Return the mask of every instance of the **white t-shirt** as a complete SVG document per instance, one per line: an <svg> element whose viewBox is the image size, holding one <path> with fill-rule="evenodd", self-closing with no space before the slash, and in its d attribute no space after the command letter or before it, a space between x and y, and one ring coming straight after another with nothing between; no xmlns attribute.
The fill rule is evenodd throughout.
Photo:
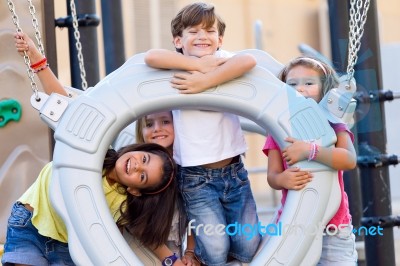
<svg viewBox="0 0 400 266"><path fill-rule="evenodd" d="M173 116L175 135L174 144L173 148L175 161L180 165L184 167L201 165L215 162L230 158L243 153L247 150L247 147L238 116L230 113L201 110L173 110ZM218 51L218 56L227 57L227 53Z"/></svg>

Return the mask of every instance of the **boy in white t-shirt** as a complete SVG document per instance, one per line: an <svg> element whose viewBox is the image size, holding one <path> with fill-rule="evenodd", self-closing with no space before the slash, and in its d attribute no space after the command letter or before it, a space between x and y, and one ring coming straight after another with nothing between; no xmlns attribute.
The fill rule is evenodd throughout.
<svg viewBox="0 0 400 266"><path fill-rule="evenodd" d="M178 177L179 186L182 193L189 222L188 230L195 235L196 245L194 252L196 257L205 265L225 265L229 257L245 262L251 262L261 239L259 232L250 232L248 226L256 226L259 222L247 172L240 157L247 148L238 116L229 113L200 110L173 110L175 137L173 149L174 158L179 166ZM221 18L215 13L214 6L204 3L193 3L183 8L171 22L171 28L177 53L172 51L157 49L146 52L145 61L149 66L166 69L179 69L189 71L185 73L176 73L171 81L173 87L179 89L181 93L197 93L242 75L254 67L256 62L252 55L243 54L226 57L219 49L222 44L225 25ZM247 225L247 232L240 231L239 226ZM222 228L231 228L228 232ZM234 232L235 225L238 231Z"/></svg>

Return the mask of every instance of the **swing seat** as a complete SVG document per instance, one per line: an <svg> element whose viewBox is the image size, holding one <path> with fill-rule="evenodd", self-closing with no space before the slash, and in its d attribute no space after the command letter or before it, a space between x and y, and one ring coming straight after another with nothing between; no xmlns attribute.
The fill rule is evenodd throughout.
<svg viewBox="0 0 400 266"><path fill-rule="evenodd" d="M71 255L76 263L82 265L144 265L131 249L120 233L109 212L101 186L102 163L107 149L120 131L139 117L151 113L178 109L200 109L230 112L251 120L271 134L282 149L288 144L284 140L288 135L303 140L314 139L319 146L332 147L336 141L336 136L324 114L315 101L303 97L289 86L281 82L275 75L260 64L244 76L198 94L182 95L171 87L169 81L174 72L166 70L156 70L138 62L137 58L133 57L122 66L92 88L84 92L69 104L59 121L53 121L41 113L42 119L49 124L54 125L56 142L54 151L53 174L50 195L53 206L65 222L68 231ZM296 165L313 173L314 179L302 190L289 192L280 220L287 230L276 236L265 236L256 255L250 265L313 265L318 261L322 247L322 229L311 232L297 233L293 231L298 225L307 228L316 228L327 223L337 210L340 202L340 191L336 171L328 167L313 161L302 161Z"/></svg>

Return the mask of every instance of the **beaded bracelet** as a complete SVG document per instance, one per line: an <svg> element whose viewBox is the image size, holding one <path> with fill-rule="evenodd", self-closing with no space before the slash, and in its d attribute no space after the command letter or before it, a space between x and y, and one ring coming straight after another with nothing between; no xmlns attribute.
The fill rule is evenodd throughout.
<svg viewBox="0 0 400 266"><path fill-rule="evenodd" d="M31 63L30 68L35 69L41 66L42 65L46 64L47 63L47 59L45 56L43 59L38 62L34 64L32 64Z"/></svg>
<svg viewBox="0 0 400 266"><path fill-rule="evenodd" d="M49 64L47 64L39 68L34 70L33 72L36 74L41 71L47 68L48 66L49 68Z"/></svg>
<svg viewBox="0 0 400 266"><path fill-rule="evenodd" d="M318 152L319 152L319 149L317 144L315 143L310 143L310 150L308 158L308 161L315 160Z"/></svg>
<svg viewBox="0 0 400 266"><path fill-rule="evenodd" d="M194 255L194 250L192 249L186 249L184 253L189 252L189 253L193 253Z"/></svg>

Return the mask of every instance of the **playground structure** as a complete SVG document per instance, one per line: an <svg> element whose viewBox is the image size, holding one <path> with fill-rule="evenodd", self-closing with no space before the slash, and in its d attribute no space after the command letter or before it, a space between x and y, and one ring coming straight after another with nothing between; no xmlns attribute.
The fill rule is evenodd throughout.
<svg viewBox="0 0 400 266"><path fill-rule="evenodd" d="M105 151L118 132L133 120L145 114L177 108L196 108L229 111L252 119L269 131L284 145L284 136L293 135L300 139L314 139L323 146L331 146L335 141L334 134L321 110L314 101L304 99L294 90L278 80L275 76L262 67L258 67L239 79L232 81L200 94L185 96L179 94L169 86L168 82L173 72L150 69L142 63L137 64L133 58L94 87L73 100L62 116L55 130L54 172L53 177L56 181L51 191L52 202L67 224L71 246L71 254L76 262L83 265L97 264L118 265L142 265L128 250L119 232L111 218L98 185L101 165L101 157L104 157ZM340 202L339 198L336 171L312 162L302 162L300 167L310 169L316 177L315 183L299 193L291 190L280 221L284 224L315 226L321 221L325 223L332 217ZM322 231L318 234L290 234L269 238L250 265L255 265L281 263L287 265L312 264L317 262L322 245ZM49 109L55 108L51 104L62 100L57 96L52 94L40 110L42 117L51 125L55 125L51 117L47 115ZM301 130L302 122L314 125L308 131ZM104 243L101 245L93 245L93 243ZM68 159L62 154L69 154ZM81 211L92 209L97 211ZM79 165L85 160L85 165Z"/></svg>

